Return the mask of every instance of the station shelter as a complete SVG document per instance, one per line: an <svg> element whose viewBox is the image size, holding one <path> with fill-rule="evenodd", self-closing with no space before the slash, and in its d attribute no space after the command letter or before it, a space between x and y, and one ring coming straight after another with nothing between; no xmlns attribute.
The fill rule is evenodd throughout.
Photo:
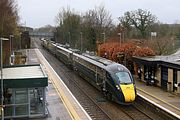
<svg viewBox="0 0 180 120"><path fill-rule="evenodd" d="M46 95L45 91L47 86L48 86L48 78L47 76L40 65L36 65L27 65L15 66L7 67L3 68L3 92L4 100L3 98L4 118L12 119L15 118L29 118L40 117L44 117L47 115L46 100Z"/></svg>
<svg viewBox="0 0 180 120"><path fill-rule="evenodd" d="M139 79L147 83L147 85L149 84L153 84L158 86L162 88L164 90L171 92L180 93L180 52L177 52L177 53L167 56L160 56L142 57L133 57L134 61L134 70L137 76L138 74L139 78Z"/></svg>

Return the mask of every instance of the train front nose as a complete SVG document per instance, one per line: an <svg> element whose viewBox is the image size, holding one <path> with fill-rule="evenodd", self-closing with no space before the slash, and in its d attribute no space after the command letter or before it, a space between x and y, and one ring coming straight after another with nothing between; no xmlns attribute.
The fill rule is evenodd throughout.
<svg viewBox="0 0 180 120"><path fill-rule="evenodd" d="M133 102L135 99L135 89L133 84L128 84L130 85L120 85L120 87L124 96L125 102Z"/></svg>

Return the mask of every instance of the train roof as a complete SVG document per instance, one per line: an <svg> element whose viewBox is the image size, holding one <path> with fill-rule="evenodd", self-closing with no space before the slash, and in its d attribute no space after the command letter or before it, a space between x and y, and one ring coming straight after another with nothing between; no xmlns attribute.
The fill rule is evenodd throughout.
<svg viewBox="0 0 180 120"><path fill-rule="evenodd" d="M93 55L85 53L84 53L81 55L73 51L71 50L73 49L69 49L62 47L60 44L60 46L57 44L51 43L55 46L57 46L57 48L58 48L65 51L69 53L73 53L74 56L81 58L86 61L90 62L90 63L95 65L103 69L114 72L117 71L128 71L128 69L124 66L113 61L109 60L108 59Z"/></svg>
<svg viewBox="0 0 180 120"><path fill-rule="evenodd" d="M66 45L64 45L57 43L53 43L52 42L53 46L57 46L57 48L65 51L69 53L79 53L79 50L77 49L73 49L69 48L68 49Z"/></svg>
<svg viewBox="0 0 180 120"><path fill-rule="evenodd" d="M80 54L80 50L79 49L75 49L69 48L69 50L75 53L76 53Z"/></svg>
<svg viewBox="0 0 180 120"><path fill-rule="evenodd" d="M98 62L103 64L104 65L106 70L114 72L117 71L128 71L128 70L125 66L110 60L108 60L108 59L93 55L89 54L85 54L87 53L83 54L85 56Z"/></svg>
<svg viewBox="0 0 180 120"><path fill-rule="evenodd" d="M111 64L116 63L112 61L101 57L88 54L84 53L83 56L85 56L96 61L101 63L106 66Z"/></svg>
<svg viewBox="0 0 180 120"><path fill-rule="evenodd" d="M86 56L74 53L73 54L73 55L82 59L96 65L97 66L101 68L105 69L105 65L101 63L99 63L99 62L87 57Z"/></svg>
<svg viewBox="0 0 180 120"><path fill-rule="evenodd" d="M72 51L65 48L61 46L60 46L57 44L57 48L65 51L69 53L74 53ZM56 46L56 44L53 43L54 46Z"/></svg>
<svg viewBox="0 0 180 120"><path fill-rule="evenodd" d="M128 69L124 66L115 62L101 57L87 54L79 55L77 54L75 55L91 63L96 65L101 68L105 69L105 70L113 72L120 71L128 71Z"/></svg>

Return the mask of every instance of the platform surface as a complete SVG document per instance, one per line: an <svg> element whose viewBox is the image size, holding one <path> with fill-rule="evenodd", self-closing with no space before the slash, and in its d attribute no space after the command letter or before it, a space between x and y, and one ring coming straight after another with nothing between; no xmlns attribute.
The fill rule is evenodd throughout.
<svg viewBox="0 0 180 120"><path fill-rule="evenodd" d="M47 106L47 110L48 114L46 118L42 118L32 119L35 120L71 120L71 117L68 112L62 101L59 97L59 96L56 91L56 90L53 85L50 79L48 81L48 87L46 89L46 94ZM28 49L30 50L26 50L27 59L27 63L25 64L40 64L40 62L37 55L35 51L35 49Z"/></svg>
<svg viewBox="0 0 180 120"><path fill-rule="evenodd" d="M140 81L137 77L133 77L135 78L135 82L137 87L137 93L140 94L156 103L161 106L165 108L166 109L167 109L176 114L179 116L180 116L180 96L177 94L172 93L162 90L160 87L156 86L148 85L148 87L144 81Z"/></svg>
<svg viewBox="0 0 180 120"><path fill-rule="evenodd" d="M27 64L38 64L40 63L47 74L49 79L48 83L49 83L46 94L47 104L48 111L49 113L47 117L46 118L42 118L34 119L32 120L65 120L78 119L87 120L91 119L87 113L85 111L80 105L73 95L72 95L61 79L55 72L48 62L46 61L44 57L38 49L29 49L27 55L28 55L27 60Z"/></svg>

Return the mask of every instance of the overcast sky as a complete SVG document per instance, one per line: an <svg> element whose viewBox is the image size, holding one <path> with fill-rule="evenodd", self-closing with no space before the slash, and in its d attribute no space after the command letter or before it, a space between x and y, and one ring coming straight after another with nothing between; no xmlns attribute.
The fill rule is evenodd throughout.
<svg viewBox="0 0 180 120"><path fill-rule="evenodd" d="M20 22L21 24L25 24L26 22L26 26L35 28L44 26L49 24L51 25L55 25L55 17L61 8L64 7L66 8L68 6L76 11L80 13L81 12L83 13L90 9L94 9L96 5L97 6L104 5L107 11L108 10L112 15L112 19L113 17L114 22L117 22L117 18L123 15L124 12L129 11L136 10L140 8L143 9L150 11L150 12L158 17L158 20L164 23L173 23L177 22L180 23L180 0L17 0L19 8Z"/></svg>

